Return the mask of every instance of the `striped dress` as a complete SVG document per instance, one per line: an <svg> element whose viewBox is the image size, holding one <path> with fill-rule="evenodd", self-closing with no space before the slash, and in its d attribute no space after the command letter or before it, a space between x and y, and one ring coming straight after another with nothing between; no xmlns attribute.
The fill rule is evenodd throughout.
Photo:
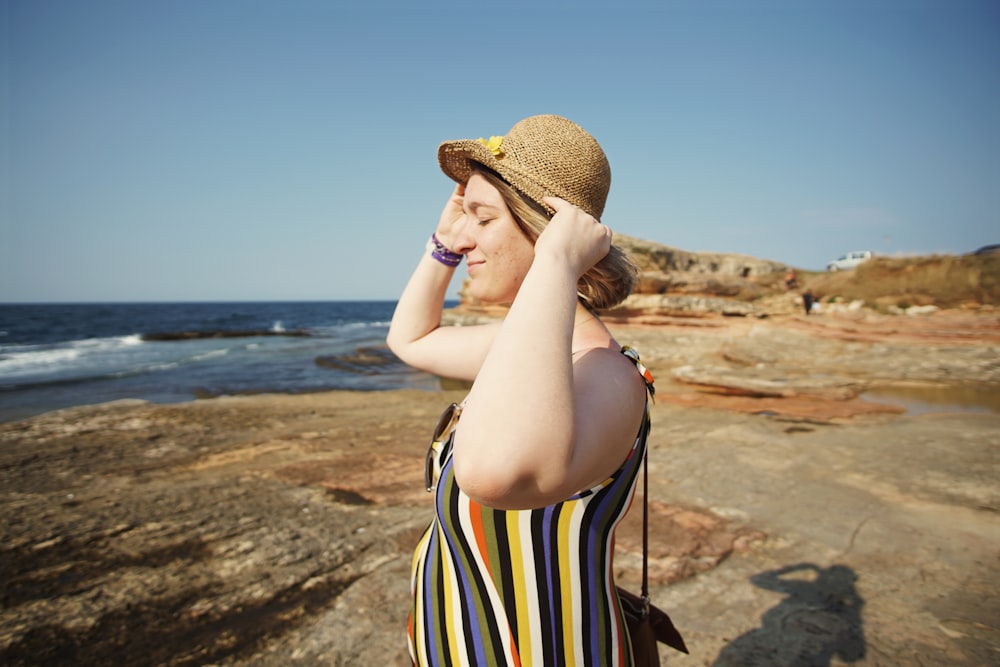
<svg viewBox="0 0 1000 667"><path fill-rule="evenodd" d="M647 404L643 426L622 466L602 484L541 509L509 511L484 507L468 497L456 484L448 445L441 454L441 474L435 494L436 516L419 541L414 555L411 574L412 602L408 631L411 657L416 665L583 665L604 666L632 665L631 648L613 579L612 566L615 528L627 512L633 498L639 466L645 451L649 415Z"/></svg>

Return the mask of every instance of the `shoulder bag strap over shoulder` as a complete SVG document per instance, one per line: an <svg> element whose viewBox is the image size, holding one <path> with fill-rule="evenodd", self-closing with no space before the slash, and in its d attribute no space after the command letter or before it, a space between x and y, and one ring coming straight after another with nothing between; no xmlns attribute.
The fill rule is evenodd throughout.
<svg viewBox="0 0 1000 667"><path fill-rule="evenodd" d="M643 545L642 564L641 601L644 612L648 617L656 640L686 654L689 652L681 635L666 612L652 605L649 597L648 580L648 436L651 424L649 417L647 404L647 409L644 415L642 430L640 436L643 440L643 512L642 541Z"/></svg>

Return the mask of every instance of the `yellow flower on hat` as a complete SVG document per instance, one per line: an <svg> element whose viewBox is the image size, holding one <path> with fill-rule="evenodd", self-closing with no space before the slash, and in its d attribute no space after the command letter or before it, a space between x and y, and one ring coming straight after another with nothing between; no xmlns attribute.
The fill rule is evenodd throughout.
<svg viewBox="0 0 1000 667"><path fill-rule="evenodd" d="M503 157L504 153L501 147L503 140L503 136L492 136L487 140L481 137L477 140L487 147L493 154L497 158Z"/></svg>

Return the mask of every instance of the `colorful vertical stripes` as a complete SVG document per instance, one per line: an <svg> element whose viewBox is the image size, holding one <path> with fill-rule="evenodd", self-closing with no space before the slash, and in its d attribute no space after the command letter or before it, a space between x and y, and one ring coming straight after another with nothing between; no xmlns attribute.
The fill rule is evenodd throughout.
<svg viewBox="0 0 1000 667"><path fill-rule="evenodd" d="M614 584L612 566L615 528L628 511L633 497L640 462L645 451L649 415L646 411L645 424L622 466L604 483L555 505L533 510L507 511L483 507L464 494L456 484L448 446L442 454L442 470L436 493L436 517L420 540L413 558L411 581L413 599L409 627L411 657L417 665L560 665L615 666L632 664L631 651Z"/></svg>

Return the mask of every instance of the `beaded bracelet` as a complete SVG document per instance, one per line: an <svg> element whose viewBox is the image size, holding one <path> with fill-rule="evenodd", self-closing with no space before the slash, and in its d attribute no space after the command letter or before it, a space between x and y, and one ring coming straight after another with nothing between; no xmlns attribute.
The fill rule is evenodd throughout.
<svg viewBox="0 0 1000 667"><path fill-rule="evenodd" d="M446 266L454 268L460 264L463 258L463 255L452 251L445 246L437 239L436 234L433 233L427 245L427 250L429 250L433 258Z"/></svg>

